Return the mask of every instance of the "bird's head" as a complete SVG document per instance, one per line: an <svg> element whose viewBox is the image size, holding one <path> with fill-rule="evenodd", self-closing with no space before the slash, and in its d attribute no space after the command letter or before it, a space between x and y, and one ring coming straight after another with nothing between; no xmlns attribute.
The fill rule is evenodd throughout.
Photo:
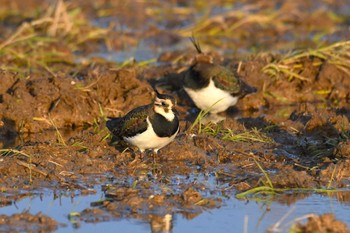
<svg viewBox="0 0 350 233"><path fill-rule="evenodd" d="M189 38L191 42L195 48L197 52L196 56L195 57L192 62L194 64L198 63L202 63L213 64L213 57L207 54L203 53L203 52L200 45L199 41L196 39L194 35L191 35L193 36Z"/></svg>
<svg viewBox="0 0 350 233"><path fill-rule="evenodd" d="M163 116L168 120L171 121L174 119L175 115L173 111L173 109L176 105L176 100L173 96L165 94L161 94L157 91L155 89L156 95L154 102L154 111L159 114Z"/></svg>

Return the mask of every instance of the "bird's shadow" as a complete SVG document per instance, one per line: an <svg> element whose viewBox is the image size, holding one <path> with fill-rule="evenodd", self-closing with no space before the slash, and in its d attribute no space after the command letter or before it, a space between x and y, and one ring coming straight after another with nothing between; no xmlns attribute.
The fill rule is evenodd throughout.
<svg viewBox="0 0 350 233"><path fill-rule="evenodd" d="M201 120L201 124L206 124L210 122L216 124L227 119L228 118L234 118L239 117L241 112L234 106L229 107L226 111L219 113L208 113L203 116ZM200 115L202 111L196 107L193 107L188 110L186 115L184 119L185 121L191 123L189 124L193 124Z"/></svg>
<svg viewBox="0 0 350 233"><path fill-rule="evenodd" d="M128 151L130 154L133 160L132 160L134 164L137 161L144 163L144 162L151 161L155 162L155 160L157 153L152 150L146 150L143 152L142 152L136 147L134 147L129 144L122 139L119 138L115 136L112 136L112 138L108 144L108 145L113 147L119 152L122 154Z"/></svg>
<svg viewBox="0 0 350 233"><path fill-rule="evenodd" d="M133 155L134 156L135 156L135 152L134 151L127 142L124 141L124 140L117 137L113 135L110 141L109 140L108 145L114 147L118 152L122 153L126 151L130 151Z"/></svg>
<svg viewBox="0 0 350 233"><path fill-rule="evenodd" d="M0 119L0 123L1 125L1 121L3 123L2 127L0 124L0 145L2 144L2 147L5 148L9 148L14 147L19 136L19 134L16 128L16 125L14 120L5 117Z"/></svg>

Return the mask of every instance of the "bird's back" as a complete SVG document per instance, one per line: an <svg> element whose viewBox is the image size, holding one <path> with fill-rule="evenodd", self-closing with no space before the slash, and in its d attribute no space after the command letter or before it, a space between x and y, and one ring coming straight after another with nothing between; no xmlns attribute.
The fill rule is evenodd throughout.
<svg viewBox="0 0 350 233"><path fill-rule="evenodd" d="M146 119L152 105L145 105L147 106L142 106L135 109L134 109L127 114L123 117L117 118L113 118L107 121L106 124L107 127L113 134L114 135L119 138L127 137L131 137L143 132L147 129L147 123Z"/></svg>

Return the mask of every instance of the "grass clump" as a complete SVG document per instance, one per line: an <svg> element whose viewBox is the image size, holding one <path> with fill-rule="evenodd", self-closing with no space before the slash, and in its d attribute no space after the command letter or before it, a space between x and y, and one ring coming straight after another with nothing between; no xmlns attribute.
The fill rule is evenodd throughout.
<svg viewBox="0 0 350 233"><path fill-rule="evenodd" d="M226 140L236 142L253 142L270 143L274 143L274 140L262 132L262 130L255 128L249 129L245 129L241 132L236 132L233 130L228 128L224 128L220 123L217 124L210 122L203 124L205 116L208 114L209 110L205 111L202 110L198 115L191 127L189 128L189 132L194 132L195 128L197 134L203 134L210 135L214 137L218 137L222 139L222 140Z"/></svg>
<svg viewBox="0 0 350 233"><path fill-rule="evenodd" d="M255 128L249 129L245 129L242 131L235 131L231 129L227 128L222 128L222 126L220 125L215 125L212 123L208 123L202 130L203 133L217 137L219 137L223 140L231 141L236 142L253 142L270 143L274 143L274 140L265 134L259 129Z"/></svg>
<svg viewBox="0 0 350 233"><path fill-rule="evenodd" d="M271 200L275 195L288 192L299 193L311 192L316 193L329 193L340 192L343 190L332 189L330 188L332 180L333 180L333 174L327 186L327 188L300 188L296 187L296 188L292 187L278 188L274 187L273 183L269 177L268 173L257 160L252 153L248 154L247 155L247 156L251 156L261 172L262 172L266 180L266 181L260 179L259 182L262 182L263 185L256 187L255 187L244 192L240 193L236 195L236 198L241 199L251 199L261 201L266 199Z"/></svg>
<svg viewBox="0 0 350 233"><path fill-rule="evenodd" d="M0 52L2 64L0 69L20 72L22 68L32 69L35 68L43 68L53 75L54 73L49 66L53 63L57 63L74 64L73 52L78 50L83 43L104 39L108 29L98 28L91 26L78 7L72 7L61 0L59 0L55 6L49 7L43 15L29 22L24 22L9 36L0 44Z"/></svg>
<svg viewBox="0 0 350 233"><path fill-rule="evenodd" d="M263 68L263 72L274 78L279 78L281 74L289 78L288 80L298 79L304 81L310 81L310 79L300 74L305 68L303 62L307 59L311 59L313 67L319 67L326 61L331 64L333 64L348 75L350 75L350 62L349 58L350 52L350 40L336 43L323 47L315 49L301 50L291 52L286 55L280 59L274 62L267 65Z"/></svg>
<svg viewBox="0 0 350 233"><path fill-rule="evenodd" d="M285 193L287 192L300 193L310 192L315 193L329 193L342 192L342 190L333 189L317 188L288 188L290 187L282 188L275 188L267 186L259 186L254 188L253 188L241 193L237 194L235 198L242 199L250 199L257 200L272 199L274 195Z"/></svg>
<svg viewBox="0 0 350 233"><path fill-rule="evenodd" d="M203 125L202 123L204 119L205 116L207 116L210 110L205 110L207 111L201 110L193 123L189 130L191 133L197 126L198 130L197 128L197 133L200 134L202 133L202 129Z"/></svg>
<svg viewBox="0 0 350 233"><path fill-rule="evenodd" d="M31 184L33 180L32 175L32 171L37 171L42 174L42 172L35 169L33 164L32 163L32 155L26 153L15 149L0 149L0 156L16 156L21 155L28 159L29 160L28 162L30 163L27 163L23 161L17 160L17 164L24 167L28 168L29 172L29 181Z"/></svg>
<svg viewBox="0 0 350 233"><path fill-rule="evenodd" d="M232 141L237 141L246 142L251 141L255 142L268 143L274 143L274 140L266 135L260 130L256 128L253 128L249 130L243 130L245 131L239 133L235 132L234 132L230 129L226 129L222 130L222 139Z"/></svg>
<svg viewBox="0 0 350 233"><path fill-rule="evenodd" d="M60 144L64 146L68 146L67 145L65 141L56 124L49 116L49 119L48 119L44 117L34 117L33 120L38 121L44 122L53 127L55 130L57 141Z"/></svg>

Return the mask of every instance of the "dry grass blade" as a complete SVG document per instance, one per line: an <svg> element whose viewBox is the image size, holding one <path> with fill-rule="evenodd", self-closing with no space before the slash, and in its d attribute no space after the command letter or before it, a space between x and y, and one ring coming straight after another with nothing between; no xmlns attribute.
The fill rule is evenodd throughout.
<svg viewBox="0 0 350 233"><path fill-rule="evenodd" d="M34 117L33 120L37 121L41 121L46 123L54 127L54 128L56 132L57 141L61 144L65 146L67 146L67 145L63 137L54 121L49 117L49 119L47 119L43 117Z"/></svg>
<svg viewBox="0 0 350 233"><path fill-rule="evenodd" d="M276 21L271 16L271 14L267 15L262 14L256 15L256 13L251 13L260 8L258 5L250 4L237 10L231 10L227 12L216 15L210 15L210 10L204 14L201 18L199 18L195 24L186 27L180 30L177 30L177 33L183 36L189 36L194 33L198 34L214 36L223 35L232 35L234 30L247 23L256 23L260 25L264 24L276 25Z"/></svg>
<svg viewBox="0 0 350 233"><path fill-rule="evenodd" d="M256 159L254 155L255 154L250 153L249 154L253 159L256 164L264 175L270 188L274 189L272 188L274 188L272 183L267 173Z"/></svg>
<svg viewBox="0 0 350 233"><path fill-rule="evenodd" d="M0 45L0 50L4 49L6 47L17 43L22 41L26 41L36 36L36 34L32 32L33 33L29 33L29 35L26 35L26 30L31 29L31 24L25 23L24 23L16 30L14 34L13 34L6 40L2 43Z"/></svg>
<svg viewBox="0 0 350 233"><path fill-rule="evenodd" d="M18 160L16 160L16 163L19 165L27 168L31 171L33 171L42 175L46 177L48 174L48 172L44 171L41 170L37 168L32 164L28 163Z"/></svg>
<svg viewBox="0 0 350 233"><path fill-rule="evenodd" d="M21 151L14 149L0 149L0 155L5 156L13 154L18 155L22 155L28 158L31 158L31 155L29 155Z"/></svg>
<svg viewBox="0 0 350 233"><path fill-rule="evenodd" d="M45 70L55 77L55 71L52 67L52 63L61 63L74 64L74 56L73 52L79 49L82 44L91 41L104 40L106 34L109 29L99 28L91 25L90 21L86 19L81 9L77 7L70 9L69 5L62 0L58 0L56 5L47 9L45 14L40 18L35 19L30 22L24 22L6 39L0 45L0 53L7 56L6 63L1 64L0 68L6 70L20 70L19 67L24 67L29 69L38 68ZM59 40L59 46L57 43Z"/></svg>
<svg viewBox="0 0 350 233"><path fill-rule="evenodd" d="M280 220L276 222L273 226L269 228L269 232L278 232L280 231L280 227L283 221L295 210L295 206L294 206L288 210L280 219Z"/></svg>
<svg viewBox="0 0 350 233"><path fill-rule="evenodd" d="M240 27L246 24L251 24L266 25L271 24L276 22L275 20L276 16L275 14L267 15L258 14L256 15L249 15L246 17L244 17L235 23L229 26L228 30L227 28L227 33L231 33Z"/></svg>
<svg viewBox="0 0 350 233"><path fill-rule="evenodd" d="M278 64L269 64L263 68L263 71L268 74L272 76L277 76L277 74L281 73L285 74L288 78L288 80L290 80L294 78L305 81L309 81L309 79L300 75L292 70L294 69L287 66L288 65Z"/></svg>
<svg viewBox="0 0 350 233"><path fill-rule="evenodd" d="M72 21L67 12L66 6L64 2L61 0L59 0L57 3L54 14L52 23L48 29L48 34L51 36L56 36L59 30L62 29L62 31L66 34L71 30L73 26Z"/></svg>

